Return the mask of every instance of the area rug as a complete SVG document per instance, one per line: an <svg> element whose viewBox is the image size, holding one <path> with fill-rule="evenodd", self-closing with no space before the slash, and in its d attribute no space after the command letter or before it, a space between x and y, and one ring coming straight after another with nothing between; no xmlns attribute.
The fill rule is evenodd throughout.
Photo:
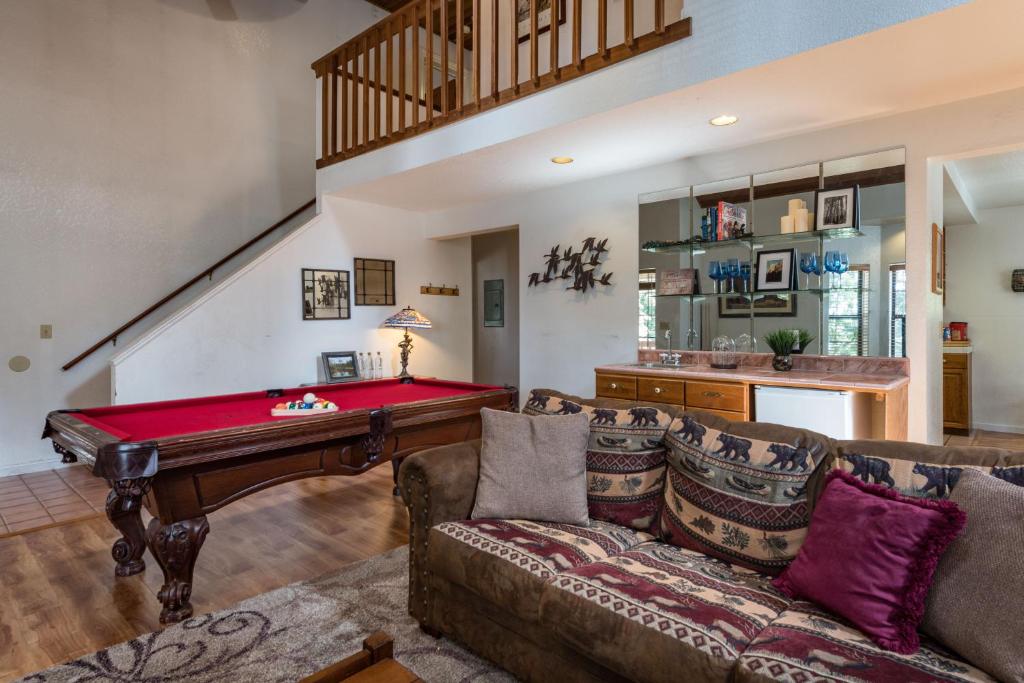
<svg viewBox="0 0 1024 683"><path fill-rule="evenodd" d="M73 682L160 683L187 681L199 683L253 683L265 681L293 682L360 650L363 639L375 630L383 630L395 637L395 658L427 682L510 682L516 679L449 640L433 638L421 632L407 612L408 547L402 547L311 581L302 582L253 597L225 610L204 615L23 678L22 682L41 683Z"/></svg>

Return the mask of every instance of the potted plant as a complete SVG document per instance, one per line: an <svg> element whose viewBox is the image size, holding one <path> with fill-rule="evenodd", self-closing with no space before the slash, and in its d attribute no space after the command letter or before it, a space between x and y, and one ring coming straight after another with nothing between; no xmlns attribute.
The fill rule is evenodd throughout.
<svg viewBox="0 0 1024 683"><path fill-rule="evenodd" d="M798 335L791 330L786 330L782 329L767 333L764 337L766 344L771 348L775 355L772 364L773 369L777 371L788 371L792 369L792 360L791 356L794 348L798 346L799 339Z"/></svg>

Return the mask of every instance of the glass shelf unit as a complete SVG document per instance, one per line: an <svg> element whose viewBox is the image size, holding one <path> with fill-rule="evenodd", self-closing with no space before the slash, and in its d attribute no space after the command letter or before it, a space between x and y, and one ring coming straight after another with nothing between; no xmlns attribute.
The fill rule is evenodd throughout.
<svg viewBox="0 0 1024 683"><path fill-rule="evenodd" d="M817 242L864 237L864 233L855 228L843 228L826 230L784 234L746 236L741 238L718 241L703 241L661 246L643 247L642 251L653 253L686 253L692 251L699 254L704 251L740 245L757 250L763 245L780 245L813 241Z"/></svg>
<svg viewBox="0 0 1024 683"><path fill-rule="evenodd" d="M775 294L779 295L796 294L809 294L818 297L822 297L834 292L851 291L847 288L812 288L808 289L784 290L749 292L727 292L717 293L713 292L692 294L655 294L655 298L665 298L690 299L696 302L707 299L714 299L726 297L747 296L759 296ZM870 294L873 290L859 290L866 294Z"/></svg>

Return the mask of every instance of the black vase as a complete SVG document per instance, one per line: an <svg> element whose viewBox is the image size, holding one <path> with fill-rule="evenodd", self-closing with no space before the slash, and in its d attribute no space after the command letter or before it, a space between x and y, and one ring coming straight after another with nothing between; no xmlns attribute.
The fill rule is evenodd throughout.
<svg viewBox="0 0 1024 683"><path fill-rule="evenodd" d="M782 355L776 354L773 359L772 364L773 369L777 371L789 371L792 369L793 365L792 359L790 355Z"/></svg>

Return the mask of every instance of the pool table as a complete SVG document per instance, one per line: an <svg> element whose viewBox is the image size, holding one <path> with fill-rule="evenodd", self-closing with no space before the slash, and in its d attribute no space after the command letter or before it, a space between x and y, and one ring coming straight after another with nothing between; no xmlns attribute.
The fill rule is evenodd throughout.
<svg viewBox="0 0 1024 683"><path fill-rule="evenodd" d="M143 552L147 546L163 570L161 623L176 622L191 616L192 575L197 556L209 530L207 514L256 491L285 482L312 476L359 474L390 460L396 474L402 458L419 450L479 437L481 407L515 411L518 399L514 388L418 378L408 383L387 379L88 409L52 411L47 417L44 433L64 462L83 461L112 487L105 506L108 519L123 535L112 547L116 576L128 576L144 570ZM275 404L300 399L307 391L337 404L339 412L297 417L272 417ZM140 514L142 505L154 516L144 532Z"/></svg>

